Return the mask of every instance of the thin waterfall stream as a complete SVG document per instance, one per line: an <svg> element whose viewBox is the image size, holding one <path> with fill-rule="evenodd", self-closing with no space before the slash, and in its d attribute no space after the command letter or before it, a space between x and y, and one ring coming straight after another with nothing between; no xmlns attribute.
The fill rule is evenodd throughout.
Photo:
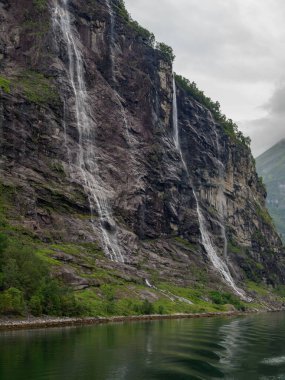
<svg viewBox="0 0 285 380"><path fill-rule="evenodd" d="M229 286L233 289L235 293L243 299L248 300L243 290L239 289L236 285L234 281L227 265L218 255L214 246L212 242L208 231L206 225L206 221L202 212L196 192L192 183L191 183L189 171L183 156L183 153L181 148L180 141L178 122L177 92L176 87L175 78L173 74L173 127L174 131L173 136L174 143L176 148L179 153L184 168L188 176L196 203L199 226L202 242L208 257L216 270L220 273L222 277ZM225 228L224 231L225 234Z"/></svg>
<svg viewBox="0 0 285 380"><path fill-rule="evenodd" d="M111 67L111 71L112 81L115 82L115 75L114 71L115 67L114 48L115 44L114 39L114 34L115 22L114 13L110 0L106 0L106 6L107 6L110 18L110 51Z"/></svg>
<svg viewBox="0 0 285 380"><path fill-rule="evenodd" d="M115 18L114 11L112 5L111 0L106 0L106 5L108 10L110 21L110 26L109 45L110 53L111 69L111 73L112 85L116 84L115 65L116 58L115 55ZM129 132L129 128L127 119L126 112L122 103L122 101L119 94L118 93L114 87L114 93L117 100L120 108L120 112L123 120L125 137L129 146L132 146Z"/></svg>
<svg viewBox="0 0 285 380"><path fill-rule="evenodd" d="M183 297L182 297L175 295L169 291L160 289L153 285L152 285L148 279L145 279L145 283L147 286L148 287L153 289L161 293L165 296L172 301L178 300L177 301L186 303L190 305L193 305L193 302Z"/></svg>
<svg viewBox="0 0 285 380"><path fill-rule="evenodd" d="M220 219L220 223L219 223L221 230L221 235L224 241L224 257L226 261L228 261L227 250L228 246L228 242L226 234L225 222L225 218L227 210L226 200L224 192L225 174L225 167L222 161L221 154L221 149L218 134L214 126L215 139L216 146L217 152L217 158L216 158L218 169L218 184L217 201L216 208L218 211ZM213 118L211 113L210 113L213 125L215 125Z"/></svg>
<svg viewBox="0 0 285 380"><path fill-rule="evenodd" d="M98 214L103 246L106 254L112 260L118 262L125 262L119 246L117 238L117 227L112 215L112 211L106 194L107 192L100 180L98 167L94 150L94 132L95 122L89 102L89 98L84 77L84 68L83 57L78 45L77 39L78 39L77 33L72 26L70 14L68 8L69 0L54 0L53 17L53 27L55 36L61 35L63 40L68 58L67 69L69 82L73 95L75 115L75 119L78 135L78 150L70 163L71 176L74 181L78 180L78 176L81 177L86 195L87 193L90 209L92 226L95 231L95 226L98 222L95 219L95 211Z"/></svg>

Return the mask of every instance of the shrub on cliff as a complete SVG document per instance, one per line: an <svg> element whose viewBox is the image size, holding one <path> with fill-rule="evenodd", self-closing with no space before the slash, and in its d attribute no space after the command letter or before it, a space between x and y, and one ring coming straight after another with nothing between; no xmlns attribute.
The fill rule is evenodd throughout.
<svg viewBox="0 0 285 380"><path fill-rule="evenodd" d="M121 0L118 5L117 7L116 5L117 14L138 34L146 43L152 47L156 46L155 45L155 38L154 34L149 31L145 28L140 25L137 21L133 20L131 16L127 10L125 5L124 0Z"/></svg>
<svg viewBox="0 0 285 380"><path fill-rule="evenodd" d="M238 130L238 127L236 123L234 123L232 119L228 119L222 112L220 108L220 103L217 101L213 101L211 98L206 96L203 91L198 88L195 82L191 82L186 78L180 75L175 74L175 79L179 85L185 92L191 96L200 103L204 105L212 114L217 123L221 125L226 133L233 139L241 143L246 146L250 146L251 141L249 137L245 137L242 132Z"/></svg>
<svg viewBox="0 0 285 380"><path fill-rule="evenodd" d="M163 53L164 56L171 62L173 62L175 58L175 56L172 47L169 46L164 43L160 42L156 44L156 48Z"/></svg>

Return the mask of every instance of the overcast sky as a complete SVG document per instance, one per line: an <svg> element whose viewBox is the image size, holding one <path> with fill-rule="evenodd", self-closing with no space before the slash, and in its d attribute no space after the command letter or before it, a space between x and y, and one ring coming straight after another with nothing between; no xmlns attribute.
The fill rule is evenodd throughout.
<svg viewBox="0 0 285 380"><path fill-rule="evenodd" d="M241 130L252 138L252 145L254 156L258 155L285 136L285 5L285 0L125 0L126 5L133 18L138 21L156 35L156 39L166 43L173 47L176 56L175 65L175 71L196 82L201 89L214 100L220 101L224 113L238 123Z"/></svg>

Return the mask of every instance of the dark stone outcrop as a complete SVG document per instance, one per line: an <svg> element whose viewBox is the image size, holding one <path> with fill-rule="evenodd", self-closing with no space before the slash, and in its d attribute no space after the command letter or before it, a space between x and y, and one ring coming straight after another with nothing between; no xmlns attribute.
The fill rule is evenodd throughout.
<svg viewBox="0 0 285 380"><path fill-rule="evenodd" d="M110 36L110 15L105 1L70 0L69 7L74 27L78 32L83 57L88 94L94 117L94 128L91 145L96 154L98 167L98 176L104 187L116 221L119 241L125 260L125 265L119 264L132 278L136 276L142 281L148 276L147 271L155 268L160 276L183 286L197 280L196 268L208 267L213 280L220 277L213 269L202 246L195 200L192 189L196 191L209 231L220 255L224 255L224 239L221 228L224 224L228 242L226 259L236 281L241 283L247 279L260 280L274 285L285 281L284 253L281 242L267 215L265 204L265 192L256 174L254 161L248 147L232 139L214 119L208 110L188 95L178 84L177 93L181 146L190 177L186 173L173 141L173 109L172 65L162 52L151 47L140 33L118 10L119 0L110 1L114 14L114 37ZM84 184L70 176L70 161L77 150L79 138L74 115L74 100L68 79L67 58L61 35L55 35L52 26L53 1L34 2L30 0L0 0L0 77L9 81L9 92L0 86L0 175L3 191L13 188L14 203L8 214L11 222L32 231L44 241L101 242L100 228L92 228L88 198L84 190ZM77 286L89 285L67 270L60 273ZM60 261L73 260L69 257L60 256Z"/></svg>

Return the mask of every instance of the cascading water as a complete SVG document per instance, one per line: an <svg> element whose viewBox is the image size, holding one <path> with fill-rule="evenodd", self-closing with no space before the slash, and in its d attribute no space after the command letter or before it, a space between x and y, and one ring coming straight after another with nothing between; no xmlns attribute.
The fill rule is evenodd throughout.
<svg viewBox="0 0 285 380"><path fill-rule="evenodd" d="M165 296L172 301L176 301L175 300L185 303L186 303L190 305L193 305L193 302L183 297L177 296L170 292L165 290L162 290L151 284L148 279L145 279L145 282L148 287L153 289L161 293Z"/></svg>
<svg viewBox="0 0 285 380"><path fill-rule="evenodd" d="M99 217L99 226L101 231L104 250L111 260L118 262L125 262L118 243L116 227L106 195L107 191L101 183L98 173L98 168L94 151L94 129L95 125L91 108L89 104L89 97L86 88L84 76L84 69L83 58L77 42L77 34L73 29L71 23L70 14L68 8L68 0L54 0L53 17L53 24L54 32L56 36L60 35L64 43L68 59L68 77L73 96L75 115L75 119L78 135L78 150L69 163L70 167L71 177L75 181L80 177L84 185L84 189L88 197L91 214L92 227L95 229L96 221L94 217L95 209Z"/></svg>
<svg viewBox="0 0 285 380"><path fill-rule="evenodd" d="M111 2L111 0L106 0L106 4L108 11L110 19L110 24L109 45L110 50L111 70L111 74L112 84L115 84L116 80L115 69L115 17L113 8ZM128 122L127 121L126 112L124 108L121 100L119 95L115 90L115 95L118 101L118 103L122 117L124 125L125 136L129 146L131 145Z"/></svg>
<svg viewBox="0 0 285 380"><path fill-rule="evenodd" d="M243 290L239 289L235 284L228 267L226 263L219 257L213 245L209 234L206 225L206 221L202 212L197 195L194 188L192 182L191 184L188 168L184 159L183 154L180 143L178 120L177 95L175 79L173 74L173 138L175 146L179 153L185 170L187 174L193 190L193 194L196 202L197 214L198 215L199 227L203 245L207 254L215 269L220 273L222 277L225 281L234 291L238 295L244 300L248 300Z"/></svg>
<svg viewBox="0 0 285 380"><path fill-rule="evenodd" d="M115 22L114 13L110 0L106 0L106 6L107 6L110 17L110 52L111 66L111 70L112 80L114 83L115 79L115 75L114 70L115 66L114 61L115 63L114 52L114 48L115 44L114 39L114 34Z"/></svg>
<svg viewBox="0 0 285 380"><path fill-rule="evenodd" d="M221 158L221 149L217 132L215 128L214 128L216 148L217 148L217 159L216 159L218 170L218 190L216 198L217 200L216 208L218 211L220 219L220 223L219 223L221 230L221 234L224 241L224 257L227 261L227 251L228 243L226 234L225 223L226 210L227 210L225 194L224 193L225 172L225 168ZM214 126L215 123L210 113Z"/></svg>

